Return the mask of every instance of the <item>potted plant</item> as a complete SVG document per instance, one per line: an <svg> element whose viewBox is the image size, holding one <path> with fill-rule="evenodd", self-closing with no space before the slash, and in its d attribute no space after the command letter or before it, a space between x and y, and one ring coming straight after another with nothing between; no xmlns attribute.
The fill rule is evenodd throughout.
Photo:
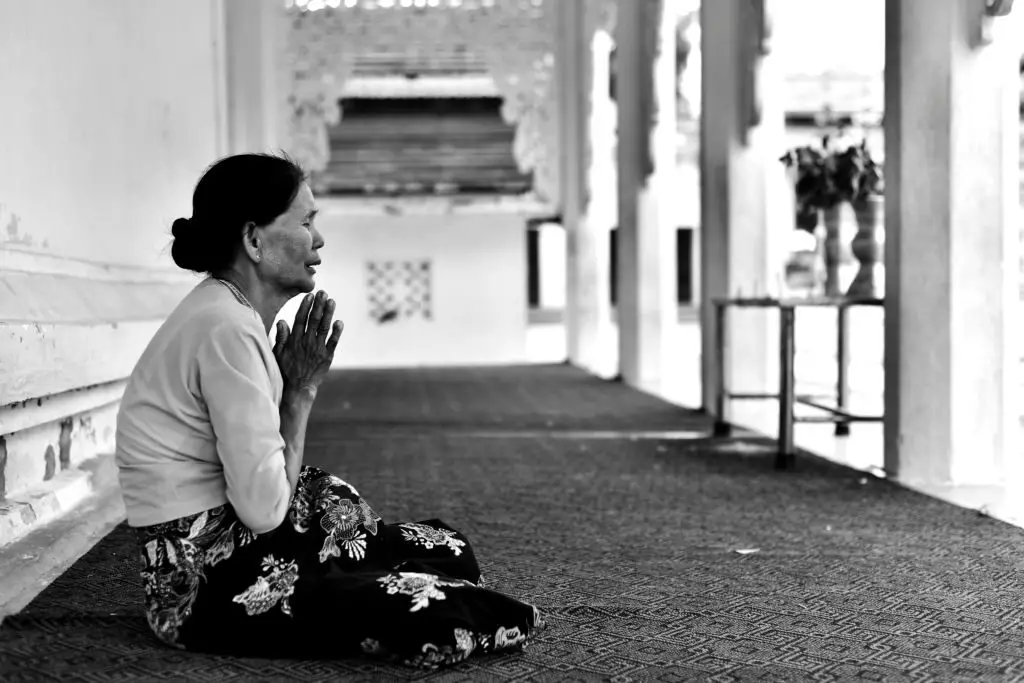
<svg viewBox="0 0 1024 683"><path fill-rule="evenodd" d="M882 198L884 187L882 168L872 157L865 140L858 145L852 145L837 156L837 176L840 192L852 206L857 222L857 232L851 243L852 253L859 263L859 269L845 295L852 298L874 298L878 296L876 281L876 267L881 259L881 245L877 235L882 219Z"/></svg>
<svg viewBox="0 0 1024 683"><path fill-rule="evenodd" d="M883 183L882 167L873 159L865 139L855 144L835 144L833 136L824 135L820 146L806 145L792 149L780 159L794 174L794 187L796 195L797 227L815 233L817 229L819 213L824 215L824 234L821 238L825 275L825 296L840 297L839 270L841 255L840 229L842 204L849 202L857 219L858 231L851 244L852 253L859 263L859 270L847 292L847 297L872 298L876 296L876 267L880 260L881 249L877 236L881 218Z"/></svg>
<svg viewBox="0 0 1024 683"><path fill-rule="evenodd" d="M791 149L780 160L793 172L796 204L796 223L798 228L817 235L820 214L824 214L825 233L818 236L823 254L825 277L825 295L831 297L840 296L839 280L840 250L839 230L840 224L840 207L845 199L842 189L843 178L839 175L838 155L831 147L831 135L824 135L820 146L806 145Z"/></svg>

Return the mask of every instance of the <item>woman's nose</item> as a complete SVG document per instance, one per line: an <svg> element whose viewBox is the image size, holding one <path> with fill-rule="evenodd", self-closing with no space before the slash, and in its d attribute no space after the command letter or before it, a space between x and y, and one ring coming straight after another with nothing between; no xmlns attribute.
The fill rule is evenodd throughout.
<svg viewBox="0 0 1024 683"><path fill-rule="evenodd" d="M319 250L324 246L325 242L323 237L319 231L314 228L313 233L313 241L312 246L314 250Z"/></svg>

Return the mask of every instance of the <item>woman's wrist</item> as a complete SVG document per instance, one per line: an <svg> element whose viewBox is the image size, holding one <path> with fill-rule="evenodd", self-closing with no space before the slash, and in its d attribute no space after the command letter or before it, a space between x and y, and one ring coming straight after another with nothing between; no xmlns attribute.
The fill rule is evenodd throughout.
<svg viewBox="0 0 1024 683"><path fill-rule="evenodd" d="M282 395L282 406L294 408L306 408L311 407L317 396L317 388L314 386L302 386L290 387L286 386Z"/></svg>

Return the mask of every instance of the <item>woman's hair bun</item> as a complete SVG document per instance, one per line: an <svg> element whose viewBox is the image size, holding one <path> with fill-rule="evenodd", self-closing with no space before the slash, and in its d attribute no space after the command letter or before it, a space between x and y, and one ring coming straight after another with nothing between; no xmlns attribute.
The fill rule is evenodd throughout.
<svg viewBox="0 0 1024 683"><path fill-rule="evenodd" d="M204 246L197 232L195 222L187 218L178 218L173 222L172 227L173 242L171 252L172 258L177 266L183 269L201 273L209 270L208 256L209 252Z"/></svg>
<svg viewBox="0 0 1024 683"><path fill-rule="evenodd" d="M172 234L175 239L181 239L187 235L191 230L193 226L192 221L188 218L180 217L175 220L172 225Z"/></svg>

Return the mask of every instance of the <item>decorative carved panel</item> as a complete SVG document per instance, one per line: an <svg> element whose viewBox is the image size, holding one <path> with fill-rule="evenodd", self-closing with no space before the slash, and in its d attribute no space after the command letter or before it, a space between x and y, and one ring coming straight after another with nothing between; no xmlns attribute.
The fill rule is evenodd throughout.
<svg viewBox="0 0 1024 683"><path fill-rule="evenodd" d="M557 166L558 152L552 88L553 70L553 25L548 4L540 0L354 0L326 2L315 0L292 6L288 11L291 26L286 52L293 76L290 129L292 154L311 172L325 168L329 153L326 126L336 124L342 115L338 102L353 71L357 55L369 52L381 45L412 45L427 51L431 45L462 41L482 59L504 100L502 114L506 121L517 126L513 152L521 171L534 173L534 189L543 199L557 198Z"/></svg>

